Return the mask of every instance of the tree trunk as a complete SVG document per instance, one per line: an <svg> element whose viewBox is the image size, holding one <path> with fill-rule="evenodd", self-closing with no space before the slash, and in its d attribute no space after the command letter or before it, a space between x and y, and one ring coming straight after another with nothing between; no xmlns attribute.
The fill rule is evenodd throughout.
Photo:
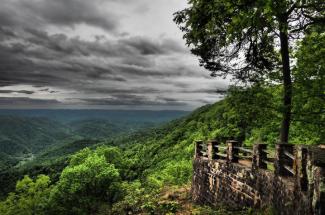
<svg viewBox="0 0 325 215"><path fill-rule="evenodd" d="M280 31L281 53L282 63L283 85L284 89L283 102L283 116L281 129L280 136L280 143L288 143L289 131L290 124L291 118L291 114L292 92L292 88L291 73L290 68L289 53L288 36L286 28L282 29L280 27Z"/></svg>

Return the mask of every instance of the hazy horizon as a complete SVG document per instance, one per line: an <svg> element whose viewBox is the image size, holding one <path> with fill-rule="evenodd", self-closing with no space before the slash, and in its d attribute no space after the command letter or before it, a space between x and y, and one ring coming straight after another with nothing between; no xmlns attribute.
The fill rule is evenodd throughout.
<svg viewBox="0 0 325 215"><path fill-rule="evenodd" d="M118 108L120 109L114 108L116 109L109 109L101 108L103 109L97 108L74 108L49 108L43 107L45 108L0 108L0 113L1 115L1 111L27 111L31 110L35 111L39 110L58 111L100 111L135 111L162 112L173 112L171 111L180 112L191 112L191 110L173 109L148 109L126 109Z"/></svg>

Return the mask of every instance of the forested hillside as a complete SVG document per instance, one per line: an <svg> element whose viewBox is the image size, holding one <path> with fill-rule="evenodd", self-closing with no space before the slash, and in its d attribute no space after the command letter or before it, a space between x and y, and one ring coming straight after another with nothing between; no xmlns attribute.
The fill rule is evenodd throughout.
<svg viewBox="0 0 325 215"><path fill-rule="evenodd" d="M159 124L184 115L188 113L184 111L125 111L103 110L0 110L0 150L2 154L0 162L0 171L28 161L33 160L41 154L50 153L46 151L53 151L63 147L67 149L69 145L73 145L76 150L84 148L83 144L76 148L77 140L102 140L115 138L119 136L134 132L140 129L153 127ZM69 149L66 154L73 153Z"/></svg>
<svg viewBox="0 0 325 215"><path fill-rule="evenodd" d="M240 140L249 145L255 142L265 142L271 145L276 144L278 139L281 116L278 109L280 105L277 103L281 89L277 87L270 87L258 85L246 89L240 88L232 88L225 99L212 105L208 105L198 109L188 116L168 123L158 128L145 130L122 137L117 138L110 142L99 142L83 141L81 145L90 147L70 156L68 163L59 161L55 162L55 158L72 153L69 149L72 145L55 148L42 155L41 159L54 161L47 167L27 170L31 178L26 177L17 184L16 191L2 203L0 207L4 214L13 214L14 209L18 211L26 207L25 202L30 200L32 205L37 206L37 214L48 214L60 212L60 214L124 214L130 211L134 213L147 212L164 213L181 210L182 206L176 201L167 200L162 203L160 193L167 187L181 187L190 183L192 171L193 141L200 139L215 139L222 141L231 138ZM318 144L324 141L324 131L322 127L324 119L322 114L316 119L301 124L300 120L303 115L297 121L293 121L290 139L293 144ZM14 200L25 206L19 206L9 209ZM60 169L64 169L58 174L53 174ZM50 177L43 175L36 176L41 173L50 175ZM40 197L31 199L35 195ZM27 191L24 186L30 187ZM198 207L197 211L204 210Z"/></svg>
<svg viewBox="0 0 325 215"><path fill-rule="evenodd" d="M117 111L107 110L105 111L97 110L0 110L0 178L1 184L6 186L0 186L0 197L14 189L15 183L24 174L36 175L40 173L52 174L56 179L60 172L65 167L68 156L86 147L96 147L96 145L108 144L112 145L114 139L133 133L141 129L151 128L171 119L185 115L188 112L182 111Z"/></svg>
<svg viewBox="0 0 325 215"><path fill-rule="evenodd" d="M62 141L69 136L68 131L66 127L59 123L54 122L46 118L27 118L11 116L1 116L0 118L1 122L0 127L0 141L1 151L7 154L12 155L17 155L27 153L36 153L45 148L51 145Z"/></svg>

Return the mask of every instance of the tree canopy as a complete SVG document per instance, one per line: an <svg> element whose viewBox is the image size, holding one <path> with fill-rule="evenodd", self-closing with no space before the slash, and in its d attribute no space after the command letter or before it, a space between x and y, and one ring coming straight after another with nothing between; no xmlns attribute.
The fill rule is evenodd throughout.
<svg viewBox="0 0 325 215"><path fill-rule="evenodd" d="M283 116L280 142L288 142L289 128L291 119L292 99L292 78L290 62L290 49L294 47L295 42L303 36L305 32L316 25L323 26L325 19L325 3L320 0L293 1L287 0L259 0L255 1L247 0L189 0L190 7L176 13L174 19L184 33L184 37L187 43L192 49L192 53L199 56L201 65L212 72L212 76L220 76L225 77L230 75L234 78L244 82L257 82L270 79L275 73L281 72L278 76L283 83Z"/></svg>

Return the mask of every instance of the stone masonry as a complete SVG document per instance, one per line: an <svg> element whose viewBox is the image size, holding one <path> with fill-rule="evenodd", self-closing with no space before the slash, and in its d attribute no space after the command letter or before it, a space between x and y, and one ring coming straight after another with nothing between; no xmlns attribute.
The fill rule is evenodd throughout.
<svg viewBox="0 0 325 215"><path fill-rule="evenodd" d="M246 150L234 142L228 142L226 149L227 156L223 157L219 150L221 148L216 141L210 141L207 146L207 152L201 154L203 141L197 143L196 148L196 155L193 164L194 172L192 186L192 194L194 202L216 206L226 206L234 208L249 207L261 209L271 207L279 214L298 215L311 215L315 214L320 215L325 213L325 151L320 147L313 147L295 146L287 144L277 145L275 155L272 163L275 169L271 170L267 168L266 146L262 144L255 146L252 152L251 165L243 165L240 161L239 150Z"/></svg>

